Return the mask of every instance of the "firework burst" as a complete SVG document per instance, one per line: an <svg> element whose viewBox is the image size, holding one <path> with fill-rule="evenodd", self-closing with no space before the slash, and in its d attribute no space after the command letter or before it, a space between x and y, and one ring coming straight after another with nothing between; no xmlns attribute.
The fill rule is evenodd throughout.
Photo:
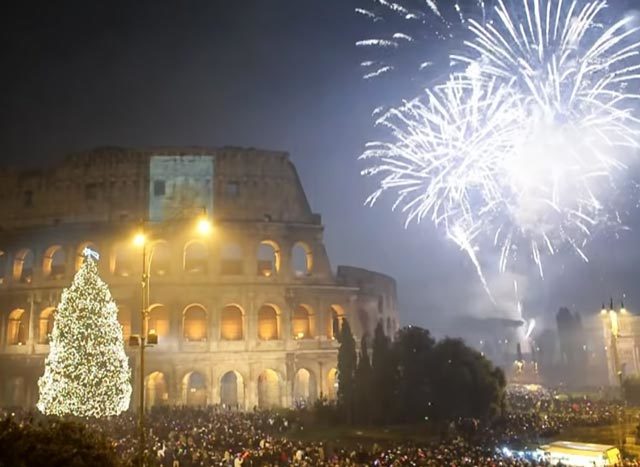
<svg viewBox="0 0 640 467"><path fill-rule="evenodd" d="M500 271L525 250L543 276L542 259L569 244L586 262L584 246L596 230L622 224L615 205L616 185L636 150L640 137L636 106L639 96L632 90L640 76L640 31L625 18L609 23L605 17L607 3L603 0L516 0L508 5L502 0L497 0L494 8L486 12L482 1L476 18L460 18L467 36L462 53L450 56L454 69L447 81L421 96L383 114L376 123L389 128L391 136L387 141L370 143L362 157L372 164L364 173L380 178L380 186L367 201L372 205L384 191L397 193L395 206L407 214L407 223L428 218L469 255L482 278L482 266L476 253L489 246L498 250ZM436 6L422 13L442 18Z"/></svg>

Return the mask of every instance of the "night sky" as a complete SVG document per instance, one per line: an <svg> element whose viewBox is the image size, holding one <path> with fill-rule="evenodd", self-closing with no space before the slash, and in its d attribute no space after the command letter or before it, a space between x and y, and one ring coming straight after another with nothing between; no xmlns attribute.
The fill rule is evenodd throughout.
<svg viewBox="0 0 640 467"><path fill-rule="evenodd" d="M353 44L369 34L369 24L353 13L354 0L216 0L180 2L140 1L16 3L4 7L1 32L2 49L0 136L3 164L39 167L54 163L67 153L102 146L243 146L288 151L296 165L313 210L323 215L326 245L333 267L346 263L392 274L398 281L402 324L416 324L443 331L450 316L461 313L485 316L513 316L515 309L513 279L517 279L525 314L552 325L554 312L564 304L586 315L597 313L602 302L626 296L625 305L633 311L640 311L640 217L636 213L629 223L636 231L596 239L590 247L588 265L567 252L548 262L544 282L537 278L535 269L518 271L518 275L489 277L498 302L495 306L488 299L469 260L428 223L404 230L402 214L390 212L390 198L371 208L362 205L375 184L358 174L365 166L356 159L373 135L371 111L382 102L398 101L408 93L406 83L396 86L392 77L381 83L363 81L359 65L363 52ZM436 43L428 53L443 53Z"/></svg>

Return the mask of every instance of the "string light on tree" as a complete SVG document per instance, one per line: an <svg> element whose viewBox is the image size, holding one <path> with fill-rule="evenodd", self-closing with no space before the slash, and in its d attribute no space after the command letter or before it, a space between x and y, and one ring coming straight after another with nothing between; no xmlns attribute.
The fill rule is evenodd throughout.
<svg viewBox="0 0 640 467"><path fill-rule="evenodd" d="M95 251L84 249L85 262L75 276L70 287L63 291L60 303L55 314L53 330L50 339L50 351L45 361L45 372L38 382L40 393L38 409L45 414L70 415L85 417L105 417L119 414L129 407L131 393L130 370L125 352L122 330L117 318L118 310L107 286L99 277L96 262L99 257Z"/></svg>

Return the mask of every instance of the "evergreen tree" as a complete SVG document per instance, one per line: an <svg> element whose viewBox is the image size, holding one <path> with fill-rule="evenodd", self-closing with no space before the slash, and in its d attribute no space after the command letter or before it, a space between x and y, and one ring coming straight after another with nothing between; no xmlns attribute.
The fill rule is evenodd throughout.
<svg viewBox="0 0 640 467"><path fill-rule="evenodd" d="M366 335L361 338L361 346L357 369L355 375L355 418L358 423L367 424L371 423L371 407L372 403L371 394L372 371L368 349Z"/></svg>
<svg viewBox="0 0 640 467"><path fill-rule="evenodd" d="M88 252L83 265L76 274L70 287L64 290L54 318L54 325L50 341L50 351L45 361L45 372L39 381L40 397L37 406L40 411L46 414L98 417L117 415L129 407L131 392L129 361L125 353L122 330L117 319L117 307L105 283L99 278L96 264L92 257L93 252Z"/></svg>
<svg viewBox="0 0 640 467"><path fill-rule="evenodd" d="M374 403L372 407L373 422L380 424L385 424L390 422L394 406L394 397L396 381L396 366L391 351L389 338L385 335L382 323L383 322L379 321L375 330L373 345L372 362L372 395Z"/></svg>
<svg viewBox="0 0 640 467"><path fill-rule="evenodd" d="M343 319L342 328L340 332L337 373L338 381L338 407L342 415L348 424L353 422L355 387L355 374L357 362L357 358L355 340L347 320Z"/></svg>

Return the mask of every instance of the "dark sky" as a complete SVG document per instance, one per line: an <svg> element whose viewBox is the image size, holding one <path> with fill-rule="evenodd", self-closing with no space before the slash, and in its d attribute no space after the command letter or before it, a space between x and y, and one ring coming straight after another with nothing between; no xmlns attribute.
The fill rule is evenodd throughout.
<svg viewBox="0 0 640 467"><path fill-rule="evenodd" d="M363 56L353 43L369 34L369 25L353 13L353 0L239 0L157 1L117 1L13 2L4 8L0 32L3 64L0 79L0 142L2 162L32 166L53 163L66 153L106 145L131 146L198 145L209 146L238 145L290 151L314 211L321 213L326 227L325 239L332 265L351 264L385 272L398 279L402 324L412 323L438 329L455 313L496 315L514 312L513 278L517 278L527 317L549 317L564 304L586 314L597 312L602 301L627 295L627 308L640 307L638 235L632 232L615 241L609 236L596 240L589 250L591 261L586 265L568 253L550 261L544 282L537 278L533 269L514 276L491 277L499 305L490 304L468 259L428 224L404 229L401 215L390 212L388 200L371 209L362 205L375 183L358 175L363 166L356 158L373 134L371 112L379 103L406 97L406 87L383 86L362 80L358 65Z"/></svg>

